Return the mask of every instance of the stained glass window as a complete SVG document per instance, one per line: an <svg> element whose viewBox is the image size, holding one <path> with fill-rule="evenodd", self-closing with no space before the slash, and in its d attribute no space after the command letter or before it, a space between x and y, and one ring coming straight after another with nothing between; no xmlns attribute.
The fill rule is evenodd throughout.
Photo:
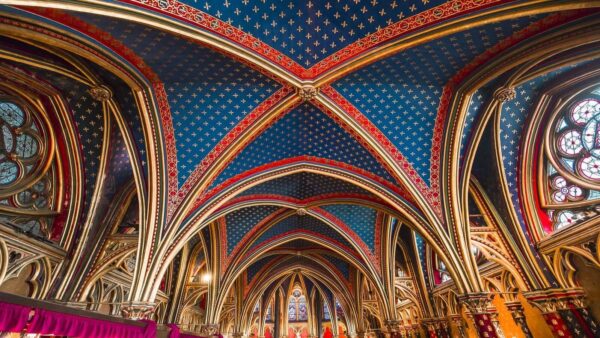
<svg viewBox="0 0 600 338"><path fill-rule="evenodd" d="M323 312L323 319L328 321L331 320L329 308L327 304L328 303L324 303Z"/></svg>
<svg viewBox="0 0 600 338"><path fill-rule="evenodd" d="M265 317L265 321L271 322L273 320L272 317L272 307L269 303L268 309L267 307L267 312Z"/></svg>
<svg viewBox="0 0 600 338"><path fill-rule="evenodd" d="M303 321L307 321L308 316L307 311L306 299L302 292L300 288L295 288L292 293L289 299L288 308L288 320L291 322Z"/></svg>
<svg viewBox="0 0 600 338"><path fill-rule="evenodd" d="M553 222L554 229L558 230L573 225L598 214L594 205L600 197L600 87L596 87L577 96L559 112L555 116L549 140L551 144L545 169L547 174L548 200L548 213Z"/></svg>
<svg viewBox="0 0 600 338"><path fill-rule="evenodd" d="M53 217L39 216L52 214L54 177L52 168L47 171L42 170L45 159L43 129L33 111L26 105L10 98L0 95L0 203L3 207L3 212L0 216L0 221L20 228L27 233L48 238L50 232L49 227ZM28 215L29 210L33 212Z"/></svg>

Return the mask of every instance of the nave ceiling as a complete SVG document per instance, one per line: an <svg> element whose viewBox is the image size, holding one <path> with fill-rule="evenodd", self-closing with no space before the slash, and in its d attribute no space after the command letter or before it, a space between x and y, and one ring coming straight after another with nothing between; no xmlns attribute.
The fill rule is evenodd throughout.
<svg viewBox="0 0 600 338"><path fill-rule="evenodd" d="M29 296L81 303L96 311L109 299L118 300L127 316L135 318L154 316L162 322L178 322L193 332L217 325L223 333L264 336L266 327L284 336L291 324L278 327L275 308L288 315L287 302L296 289L306 301L308 336L320 336L323 308L329 309L332 334L339 336L338 319L347 334L415 325L426 319L460 315L465 295L526 293L538 290L581 287L574 258L600 268L597 251L598 145L591 133L600 109L580 100L600 100L597 1L408 0L216 1L172 0L73 1L62 0L32 1L0 0L0 91L4 151L0 160L0 219L27 241L40 241L48 253L39 269L45 277ZM24 269L34 258L0 269L0 283ZM6 237L0 243L7 255L16 245ZM32 248L19 253L24 257L36 256ZM561 150L568 140L582 145Z"/></svg>

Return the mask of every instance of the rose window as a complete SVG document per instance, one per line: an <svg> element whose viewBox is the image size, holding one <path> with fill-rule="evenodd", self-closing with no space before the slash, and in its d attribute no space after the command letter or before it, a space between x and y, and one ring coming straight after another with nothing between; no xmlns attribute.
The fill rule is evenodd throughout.
<svg viewBox="0 0 600 338"><path fill-rule="evenodd" d="M17 99L9 98L2 96L0 102L0 221L22 228L28 233L48 238L50 231L50 225L55 214L53 210L56 180L54 166L51 165L52 157L52 151L48 149L48 135L46 125L30 107Z"/></svg>
<svg viewBox="0 0 600 338"><path fill-rule="evenodd" d="M589 182L600 183L600 101L594 98L587 98L576 103L564 117L560 119L557 128L557 138L555 144L557 148L561 166L584 180Z"/></svg>
<svg viewBox="0 0 600 338"><path fill-rule="evenodd" d="M553 123L553 127L546 131L547 141L550 146L546 148L547 160L546 167L548 194L548 213L556 230L576 224L598 215L598 211L595 207L600 199L600 91L592 91L580 94L574 98L573 102L558 112Z"/></svg>
<svg viewBox="0 0 600 338"><path fill-rule="evenodd" d="M40 135L40 128L26 109L21 106L9 101L0 101L0 128L2 132L2 136L0 139L0 191L6 191L19 185L27 182L30 175L37 168L42 156L40 142L42 138Z"/></svg>
<svg viewBox="0 0 600 338"><path fill-rule="evenodd" d="M551 182L552 188L556 190L552 194L553 199L555 202L562 203L568 200L573 202L582 200L585 196L584 190L578 186L573 184L569 184L565 178L559 175L553 178Z"/></svg>

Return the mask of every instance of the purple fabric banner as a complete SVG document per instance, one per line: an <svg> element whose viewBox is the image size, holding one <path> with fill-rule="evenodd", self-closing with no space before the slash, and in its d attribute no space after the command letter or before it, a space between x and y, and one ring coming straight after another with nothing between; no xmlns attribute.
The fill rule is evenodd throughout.
<svg viewBox="0 0 600 338"><path fill-rule="evenodd" d="M179 327L175 324L167 324L167 327L170 327L169 338L179 338L180 336L180 331Z"/></svg>
<svg viewBox="0 0 600 338"><path fill-rule="evenodd" d="M20 332L24 330L27 324L31 310L30 307L14 304L0 302L0 331L7 332Z"/></svg>
<svg viewBox="0 0 600 338"><path fill-rule="evenodd" d="M80 316L77 315L67 314L41 309L37 309L33 318L28 328L29 333L62 335L71 337L94 338L117 337L130 338L145 338L156 337L156 324L152 321L145 321L147 326L141 327Z"/></svg>
<svg viewBox="0 0 600 338"><path fill-rule="evenodd" d="M183 333L181 333L179 327L175 324L170 324L166 325L171 329L169 334L169 338L207 338L205 337ZM222 335L219 335L218 338L223 338Z"/></svg>

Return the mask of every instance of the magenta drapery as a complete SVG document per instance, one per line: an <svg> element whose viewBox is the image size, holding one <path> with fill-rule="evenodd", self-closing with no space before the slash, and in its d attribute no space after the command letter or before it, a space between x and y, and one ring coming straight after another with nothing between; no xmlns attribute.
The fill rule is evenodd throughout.
<svg viewBox="0 0 600 338"><path fill-rule="evenodd" d="M29 315L31 311L30 307L14 304L0 302L0 331L7 332L20 332L25 329L29 318Z"/></svg>
<svg viewBox="0 0 600 338"><path fill-rule="evenodd" d="M167 337L172 338L179 338L180 336L180 331L179 327L175 324L167 324L167 328L168 326L170 329L169 336Z"/></svg>
<svg viewBox="0 0 600 338"><path fill-rule="evenodd" d="M205 337L183 333L181 333L179 327L175 324L169 324L166 326L170 328L169 338L207 338ZM223 336L219 334L217 338L223 338Z"/></svg>
<svg viewBox="0 0 600 338"><path fill-rule="evenodd" d="M96 319L75 315L67 314L41 309L37 309L27 331L30 333L62 335L71 337L94 338L104 338L108 337L115 338L121 337L126 338L145 338L156 337L156 324L151 321L146 321L146 326L142 327Z"/></svg>
<svg viewBox="0 0 600 338"><path fill-rule="evenodd" d="M203 338L202 336L198 336L189 334L181 333L179 336L179 338Z"/></svg>

